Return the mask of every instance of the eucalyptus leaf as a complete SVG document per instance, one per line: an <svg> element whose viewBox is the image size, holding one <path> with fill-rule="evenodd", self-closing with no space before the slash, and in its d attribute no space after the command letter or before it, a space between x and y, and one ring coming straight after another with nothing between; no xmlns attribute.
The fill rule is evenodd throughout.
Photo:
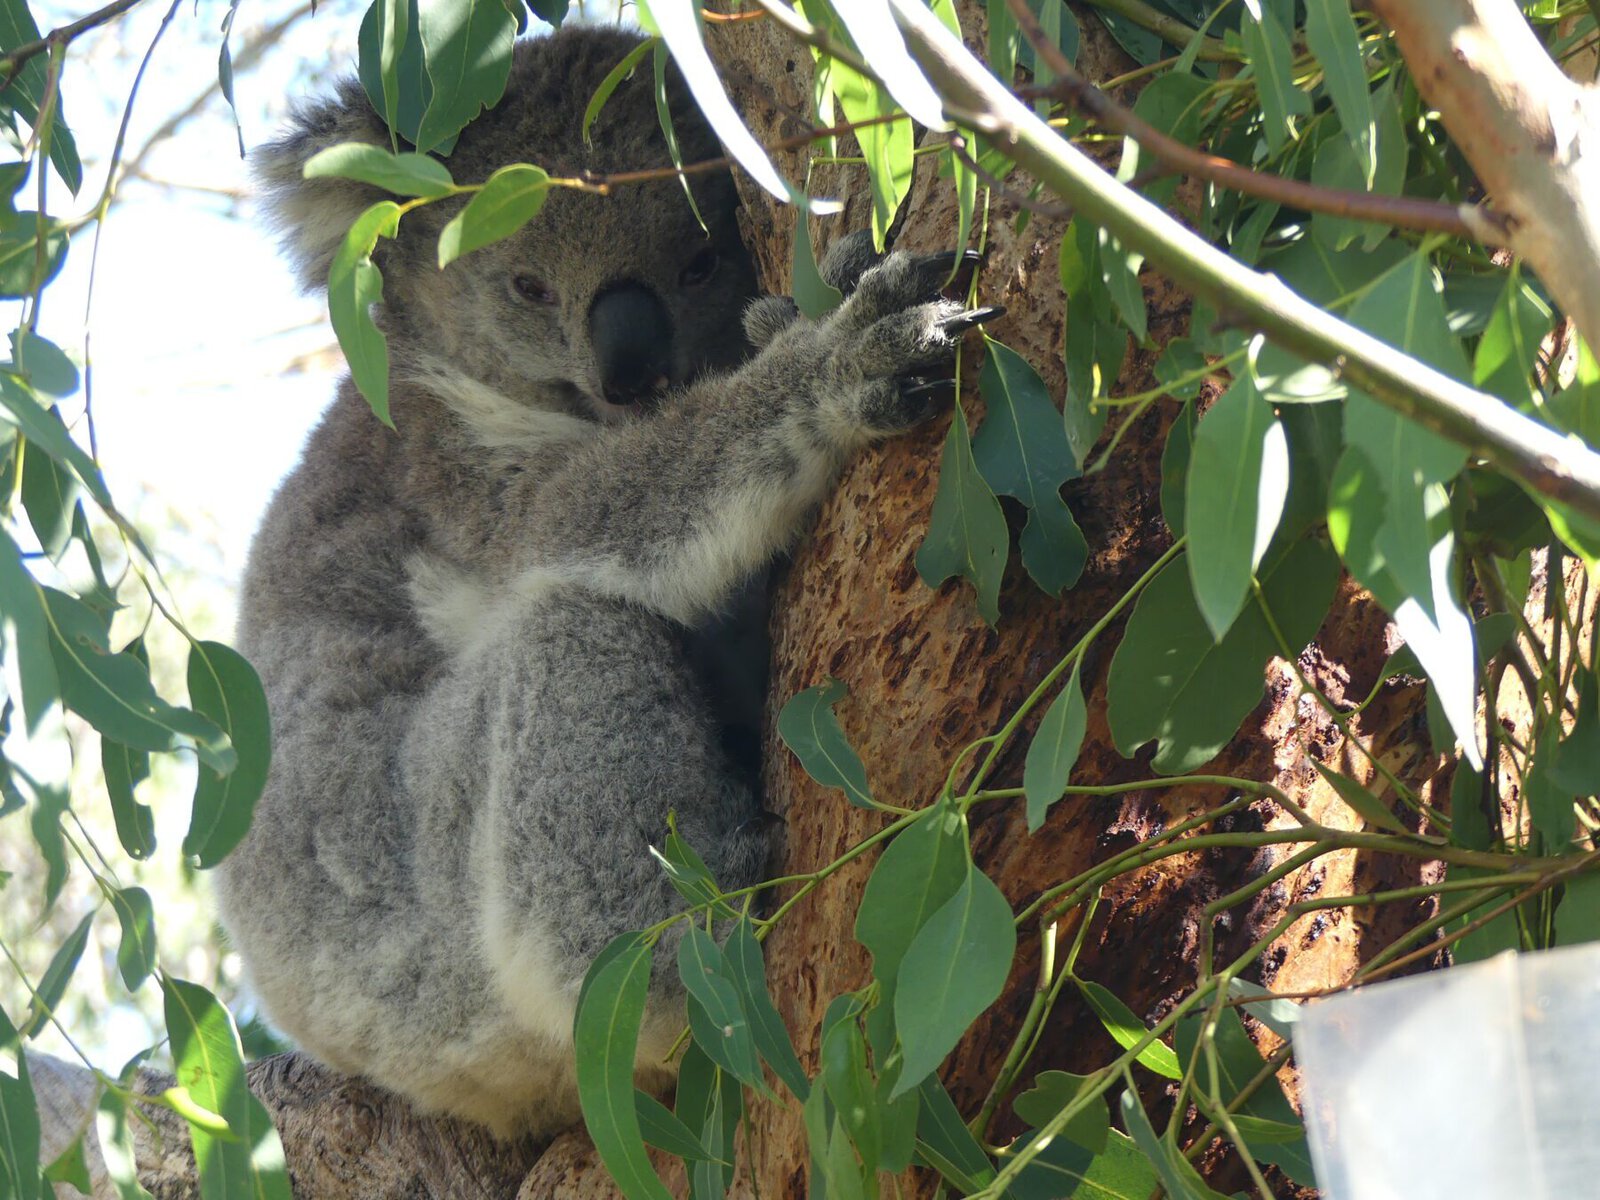
<svg viewBox="0 0 1600 1200"><path fill-rule="evenodd" d="M985 480L995 493L1013 496L1028 507L1028 520L1020 539L1023 564L1042 590L1055 596L1078 580L1088 556L1087 542L1060 495L1061 486L1081 473L1062 420L1040 375L1025 359L999 342L985 338L986 354L978 383L989 412L972 443L973 459Z"/></svg>
<svg viewBox="0 0 1600 1200"><path fill-rule="evenodd" d="M1087 709L1080 680L1081 658L1076 663L1067 683L1050 705L1029 747L1025 762L1023 783L1026 799L1026 817L1030 833L1036 831L1042 825L1049 808L1063 796L1082 745L1087 725Z"/></svg>
<svg viewBox="0 0 1600 1200"><path fill-rule="evenodd" d="M1077 983L1086 1001L1114 1040L1126 1050L1130 1050L1148 1035L1148 1029L1128 1007L1106 987L1092 981L1079 979ZM1137 1055L1136 1061L1164 1078L1180 1079L1183 1074L1177 1057L1169 1046L1157 1039L1149 1042Z"/></svg>
<svg viewBox="0 0 1600 1200"><path fill-rule="evenodd" d="M503 3L487 3L482 0L428 0L416 9L416 34L422 49L422 60L432 91L413 140L419 154L443 147L484 110L500 102L509 74L517 22Z"/></svg>
<svg viewBox="0 0 1600 1200"><path fill-rule="evenodd" d="M198 641L191 644L187 673L189 693L196 712L212 721L227 734L238 761L225 774L203 761L198 770L190 824L183 843L183 853L202 869L214 866L243 839L250 826L257 800L265 787L271 756L270 722L265 694L254 668L236 651L218 642Z"/></svg>
<svg viewBox="0 0 1600 1200"><path fill-rule="evenodd" d="M151 975L156 965L157 940L152 900L146 890L139 887L111 888L108 895L119 921L121 934L117 955L119 973L129 991L134 991Z"/></svg>
<svg viewBox="0 0 1600 1200"><path fill-rule="evenodd" d="M740 916L724 948L726 975L737 991L744 1011L749 1020L756 1049L788 1089L803 1103L809 1095L810 1085L767 987L760 945L752 934L748 917Z"/></svg>
<svg viewBox="0 0 1600 1200"><path fill-rule="evenodd" d="M947 438L928 532L914 559L919 575L928 586L936 588L957 574L971 581L976 587L978 612L991 627L999 622L998 594L1009 547L1009 534L999 502L981 475L974 460L964 414L957 403Z"/></svg>
<svg viewBox="0 0 1600 1200"><path fill-rule="evenodd" d="M388 149L368 143L341 143L321 150L306 161L301 173L306 178L344 178L364 182L401 196L434 198L449 194L454 185L450 172L442 163L424 154L414 153L392 153Z"/></svg>
<svg viewBox="0 0 1600 1200"><path fill-rule="evenodd" d="M386 337L375 324L369 309L382 300L382 276L370 258L379 237L395 237L402 210L392 201L382 201L366 209L351 227L332 261L328 283L330 320L356 386L381 422L392 427L388 406L388 380L389 360Z"/></svg>
<svg viewBox="0 0 1600 1200"><path fill-rule="evenodd" d="M625 934L608 945L587 974L574 1021L574 1047L579 1099L587 1130L605 1167L629 1200L672 1200L646 1156L634 1093L634 1064L649 982L651 951L635 934Z"/></svg>
<svg viewBox="0 0 1600 1200"><path fill-rule="evenodd" d="M1173 561L1142 592L1111 665L1107 688L1107 716L1117 748L1128 757L1150 739L1159 743L1152 765L1162 774L1182 774L1208 761L1232 738L1242 720L1262 699L1266 662L1281 650L1256 601L1246 607L1220 642L1215 641L1194 599L1186 564ZM1315 633L1327 611L1339 573L1339 562L1322 541L1307 537L1266 560L1258 573L1263 595L1292 653L1297 653Z"/></svg>
<svg viewBox="0 0 1600 1200"><path fill-rule="evenodd" d="M190 1132L203 1197L249 1196L257 1200L292 1200L281 1142L263 1106L247 1089L242 1049L232 1017L214 995L199 985L165 975L161 977L165 1016L177 1083L204 1109L225 1119L228 1133L222 1135L203 1121L189 1120Z"/></svg>
<svg viewBox="0 0 1600 1200"><path fill-rule="evenodd" d="M45 1029L59 1004L83 954L94 917L92 912L83 917L55 952L35 987L31 996L26 1017L20 1027L21 1036L26 1039L34 1038Z"/></svg>
<svg viewBox="0 0 1600 1200"><path fill-rule="evenodd" d="M1185 523L1189 542L1188 561L1195 599L1216 640L1222 640L1247 601L1254 575L1277 528L1289 490L1289 452L1284 430L1246 372L1216 401L1197 425L1188 467Z"/></svg>
<svg viewBox="0 0 1600 1200"><path fill-rule="evenodd" d="M777 727L781 739L796 756L810 777L823 786L841 788L852 805L865 808L876 807L860 757L850 745L833 711L833 705L847 694L846 684L836 679L830 679L827 683L806 689L790 699L779 713Z"/></svg>
<svg viewBox="0 0 1600 1200"><path fill-rule="evenodd" d="M891 1099L915 1087L938 1066L977 1017L998 998L1009 973L1016 946L1016 933L1011 908L998 888L981 871L971 867L963 883L914 936L900 964L895 993L895 1017L904 1055L901 1077L891 1093Z"/></svg>

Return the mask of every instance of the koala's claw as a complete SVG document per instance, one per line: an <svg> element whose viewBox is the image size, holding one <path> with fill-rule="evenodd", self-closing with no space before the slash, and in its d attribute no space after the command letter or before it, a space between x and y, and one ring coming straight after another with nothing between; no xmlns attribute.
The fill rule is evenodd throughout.
<svg viewBox="0 0 1600 1200"><path fill-rule="evenodd" d="M956 337L975 327L1003 316L1006 311L1005 307L996 305L982 307L957 314L944 320L941 327L949 337Z"/></svg>

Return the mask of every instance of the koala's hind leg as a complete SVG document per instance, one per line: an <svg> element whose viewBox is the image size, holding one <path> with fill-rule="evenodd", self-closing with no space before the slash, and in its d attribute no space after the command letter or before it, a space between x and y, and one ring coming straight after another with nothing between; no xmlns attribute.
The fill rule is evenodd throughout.
<svg viewBox="0 0 1600 1200"><path fill-rule="evenodd" d="M651 926L686 908L652 852L666 837L669 813L725 889L752 886L764 876L769 837L749 782L727 762L717 726L681 649L681 631L633 607L575 588L557 588L485 617L491 627L420 700L408 732L405 777L426 826L417 840L465 846L465 867L422 883L439 903L472 914L472 935L511 1018L558 1063L567 1063L576 994L592 958L617 934ZM677 1010L676 936L667 937L655 966L653 1011Z"/></svg>

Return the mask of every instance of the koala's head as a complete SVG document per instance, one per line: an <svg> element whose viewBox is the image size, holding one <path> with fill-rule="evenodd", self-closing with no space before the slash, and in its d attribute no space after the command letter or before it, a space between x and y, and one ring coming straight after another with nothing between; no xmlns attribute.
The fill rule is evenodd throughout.
<svg viewBox="0 0 1600 1200"><path fill-rule="evenodd" d="M435 202L406 214L394 242L381 240L373 255L385 278L378 320L388 335L395 373L432 377L456 372L519 403L606 419L628 412L709 367L731 365L746 353L739 315L755 292L754 271L737 232L735 186L726 171L689 176L708 233L702 230L676 178L615 186L608 197L554 187L540 213L517 235L464 255L442 271L437 265L437 235L464 201ZM518 44L502 102L465 128L446 163L458 183L479 183L507 162L532 162L555 176L604 175L665 166L671 161L661 133L648 61L614 91L583 141L581 116L599 84L637 43L637 36L612 29L579 26ZM257 171L305 287L323 288L335 253L355 216L386 194L358 182L300 177L304 161L328 145L354 140L388 145L388 134L357 81L349 80L328 100L299 113L288 136L263 149ZM721 148L674 75L668 94L684 163L718 157Z"/></svg>

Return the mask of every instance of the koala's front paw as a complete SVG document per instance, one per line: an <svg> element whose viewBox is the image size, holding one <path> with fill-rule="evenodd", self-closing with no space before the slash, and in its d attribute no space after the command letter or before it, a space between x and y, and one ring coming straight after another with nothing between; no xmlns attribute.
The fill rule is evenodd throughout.
<svg viewBox="0 0 1600 1200"><path fill-rule="evenodd" d="M853 294L825 327L834 342L829 351L831 374L840 386L822 401L846 408L842 415L870 438L890 435L910 428L934 412L939 399L954 390L950 367L958 340L965 332L1004 313L1001 307L987 307L970 310L953 301L935 297L942 277L930 283L929 259L940 257L948 265L949 255L914 257L897 251L864 274Z"/></svg>
<svg viewBox="0 0 1600 1200"><path fill-rule="evenodd" d="M886 256L876 250L870 230L859 230L835 240L825 254L818 270L824 281L847 297L854 293L867 272L885 261ZM958 275L975 267L983 261L983 255L979 251L967 250L959 253L952 251L907 256L923 280L929 295L935 294L950 281L953 271Z"/></svg>

